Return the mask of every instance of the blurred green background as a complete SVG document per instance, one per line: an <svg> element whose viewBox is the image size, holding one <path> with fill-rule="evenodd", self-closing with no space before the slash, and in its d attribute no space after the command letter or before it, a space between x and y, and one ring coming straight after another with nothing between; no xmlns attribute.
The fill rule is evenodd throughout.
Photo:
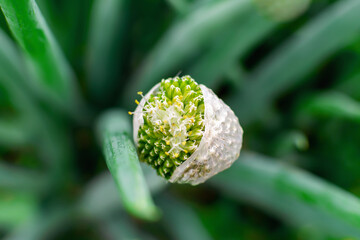
<svg viewBox="0 0 360 240"><path fill-rule="evenodd" d="M269 239L296 239L309 240L360 239L360 0L67 0L0 0L0 149L0 238L8 240L73 239L177 239L181 240L228 239L262 240ZM244 130L244 144L239 160L229 169L198 186L170 184L159 178L151 168L138 164L132 143L130 118L125 112L134 110L137 90L146 92L163 78L175 76L179 71L214 90L235 112ZM126 151L113 150L111 139L115 139Z"/></svg>

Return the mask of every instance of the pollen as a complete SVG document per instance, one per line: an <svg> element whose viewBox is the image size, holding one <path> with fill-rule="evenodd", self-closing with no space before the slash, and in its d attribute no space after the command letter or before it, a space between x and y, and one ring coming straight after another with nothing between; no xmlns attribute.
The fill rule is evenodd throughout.
<svg viewBox="0 0 360 240"><path fill-rule="evenodd" d="M129 115L133 115L133 112L129 111L128 113Z"/></svg>
<svg viewBox="0 0 360 240"><path fill-rule="evenodd" d="M136 98L135 102L138 106L139 104L139 102Z"/></svg>
<svg viewBox="0 0 360 240"><path fill-rule="evenodd" d="M157 170L159 174L168 179L170 178L176 167L180 165L190 157L197 148L203 135L199 134L191 136L191 142L187 148L189 136L193 132L188 132L190 125L192 131L203 133L204 129L204 125L203 121L199 120L204 118L204 108L197 108L195 107L204 104L201 89L190 76L163 79L159 88L147 95L148 99L144 99L141 91L137 93L142 96L144 100L140 101L134 100L139 105L138 108L142 108L143 125L139 129L138 136L142 136L139 140L138 152L141 153L140 160L147 163ZM164 158L169 162L177 164L170 165L165 163ZM158 161L153 159L162 159Z"/></svg>
<svg viewBox="0 0 360 240"><path fill-rule="evenodd" d="M137 94L139 95L143 95L143 92L142 91L138 91Z"/></svg>

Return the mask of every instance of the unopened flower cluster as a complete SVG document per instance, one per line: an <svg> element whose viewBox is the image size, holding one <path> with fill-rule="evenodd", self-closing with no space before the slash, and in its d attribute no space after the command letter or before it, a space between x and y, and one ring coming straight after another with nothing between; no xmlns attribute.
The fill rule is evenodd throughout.
<svg viewBox="0 0 360 240"><path fill-rule="evenodd" d="M189 158L199 145L204 133L204 99L199 85L189 76L162 79L159 90L147 99L143 108L143 114L144 124L140 126L138 133L138 149L140 160L146 162L156 169L158 174L167 179L169 179L176 168Z"/></svg>
<svg viewBox="0 0 360 240"><path fill-rule="evenodd" d="M134 113L133 124L133 133L134 141L137 147L140 160L147 163L156 169L157 173L172 183L188 183L194 185L202 183L213 176L231 166L239 156L242 144L243 131L235 114L212 90L203 85L199 85L189 76L164 79L156 85L144 96L141 91L137 93L142 96L141 102L135 101L138 105Z"/></svg>

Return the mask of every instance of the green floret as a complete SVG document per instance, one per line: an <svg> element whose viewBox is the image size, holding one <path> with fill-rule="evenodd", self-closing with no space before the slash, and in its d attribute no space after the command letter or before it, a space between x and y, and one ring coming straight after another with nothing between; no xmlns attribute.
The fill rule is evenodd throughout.
<svg viewBox="0 0 360 240"><path fill-rule="evenodd" d="M140 160L147 163L157 170L157 173L161 176L169 179L176 168L189 158L199 145L204 132L204 99L199 85L189 76L170 78L162 80L158 91L150 96L143 109L143 115L144 123L140 128L138 133L139 141L138 149Z"/></svg>

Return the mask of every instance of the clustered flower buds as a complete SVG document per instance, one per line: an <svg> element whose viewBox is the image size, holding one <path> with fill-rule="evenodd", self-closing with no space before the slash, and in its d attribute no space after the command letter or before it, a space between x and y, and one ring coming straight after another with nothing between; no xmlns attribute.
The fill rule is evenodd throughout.
<svg viewBox="0 0 360 240"><path fill-rule="evenodd" d="M149 164L155 168L160 176L169 179L176 167L180 166L183 162L187 160L199 145L204 132L204 103L200 88L196 82L189 77L162 80L159 91L147 100L143 109L143 114L144 124L140 126L138 133L138 148L140 160Z"/></svg>
<svg viewBox="0 0 360 240"><path fill-rule="evenodd" d="M202 85L199 85L189 76L164 79L144 96L141 91L137 93L142 96L141 102L135 101L138 105L134 115L134 139L137 147L140 160L147 163L156 169L157 173L171 182L198 184L219 172L229 167L238 157L242 142L242 130L236 117L229 107L222 102L211 90Z"/></svg>

